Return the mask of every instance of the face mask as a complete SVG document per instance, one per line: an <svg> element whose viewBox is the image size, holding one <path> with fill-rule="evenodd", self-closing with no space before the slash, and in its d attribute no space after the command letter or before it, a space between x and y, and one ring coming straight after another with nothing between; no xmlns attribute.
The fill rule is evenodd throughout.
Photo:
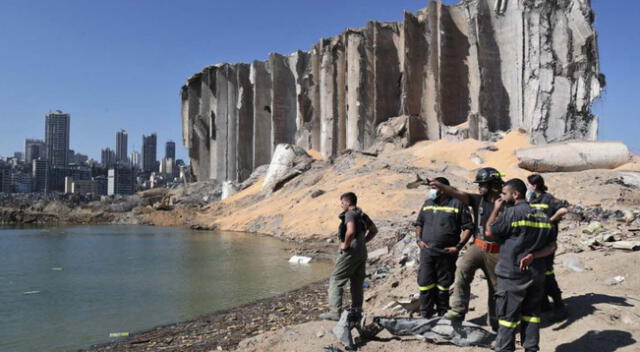
<svg viewBox="0 0 640 352"><path fill-rule="evenodd" d="M535 193L535 191L529 189L528 191L527 189L526 196L526 200L529 201L532 199Z"/></svg>
<svg viewBox="0 0 640 352"><path fill-rule="evenodd" d="M428 195L428 199L433 200L435 200L436 199L438 195L438 191L435 189L430 189Z"/></svg>

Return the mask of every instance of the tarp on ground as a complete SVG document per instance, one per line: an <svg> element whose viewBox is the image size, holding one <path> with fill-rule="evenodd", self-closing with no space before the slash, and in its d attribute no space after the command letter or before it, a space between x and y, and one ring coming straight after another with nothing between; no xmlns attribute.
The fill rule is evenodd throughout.
<svg viewBox="0 0 640 352"><path fill-rule="evenodd" d="M442 343L447 342L462 347L475 346L486 347L490 347L492 342L495 340L496 334L487 330L480 326L469 322L452 321L438 317L430 319L418 318L392 318L376 317L373 321L394 335L401 336L418 336L434 343Z"/></svg>

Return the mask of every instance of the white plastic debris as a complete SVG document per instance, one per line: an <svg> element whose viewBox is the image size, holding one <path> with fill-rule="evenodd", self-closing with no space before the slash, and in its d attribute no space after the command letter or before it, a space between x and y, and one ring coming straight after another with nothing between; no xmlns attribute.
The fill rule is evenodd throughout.
<svg viewBox="0 0 640 352"><path fill-rule="evenodd" d="M294 255L289 259L289 263L294 264L309 264L312 259L311 257L302 256Z"/></svg>
<svg viewBox="0 0 640 352"><path fill-rule="evenodd" d="M569 257L564 259L563 264L565 267L570 269L576 272L584 272L584 264L580 259L573 257Z"/></svg>
<svg viewBox="0 0 640 352"><path fill-rule="evenodd" d="M623 276L616 276L606 280L606 284L611 286L616 285L623 282L625 279L625 277Z"/></svg>
<svg viewBox="0 0 640 352"><path fill-rule="evenodd" d="M109 332L109 337L112 338L123 337L127 337L129 336L129 332L111 332L110 334Z"/></svg>

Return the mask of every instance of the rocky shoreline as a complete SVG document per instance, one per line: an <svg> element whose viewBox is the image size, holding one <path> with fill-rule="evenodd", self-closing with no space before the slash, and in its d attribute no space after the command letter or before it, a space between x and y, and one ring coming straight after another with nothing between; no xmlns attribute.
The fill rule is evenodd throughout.
<svg viewBox="0 0 640 352"><path fill-rule="evenodd" d="M328 280L324 280L269 298L263 299L236 307L204 315L193 320L156 327L147 331L135 333L126 338L106 343L95 345L79 351L88 352L127 351L196 351L231 350L235 349L241 340L270 331L275 331L287 326L299 324L317 319L317 315L327 308L326 301Z"/></svg>

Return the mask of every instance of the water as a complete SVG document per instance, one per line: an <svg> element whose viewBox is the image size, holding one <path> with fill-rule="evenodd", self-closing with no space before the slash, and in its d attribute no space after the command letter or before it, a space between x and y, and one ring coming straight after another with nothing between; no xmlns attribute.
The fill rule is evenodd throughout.
<svg viewBox="0 0 640 352"><path fill-rule="evenodd" d="M193 231L184 229L137 226L87 226L31 229L0 229L0 351L68 351L107 341L110 332L134 332L160 325L189 319L207 313L275 295L327 277L331 269L331 263L317 262L307 266L288 264L287 244L273 239L246 234ZM28 291L40 291L26 296Z"/></svg>

